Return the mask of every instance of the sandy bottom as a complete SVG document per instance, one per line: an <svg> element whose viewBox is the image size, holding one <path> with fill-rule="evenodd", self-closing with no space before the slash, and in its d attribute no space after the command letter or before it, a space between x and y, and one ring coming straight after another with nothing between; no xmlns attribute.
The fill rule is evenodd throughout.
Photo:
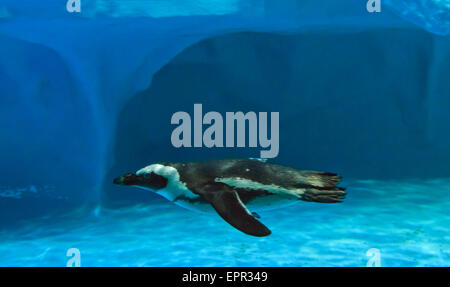
<svg viewBox="0 0 450 287"><path fill-rule="evenodd" d="M165 201L159 201L149 205L118 210L99 210L86 215L68 216L63 220L42 219L29 222L18 230L0 232L0 266L65 266L69 258L65 255L69 248L78 248L81 254L81 266L365 266L370 258L367 254L368 249L379 249L382 266L450 266L450 179L422 181L346 181L343 185L348 187L348 195L345 203L337 204L300 203L282 210L260 213L262 222L272 230L273 234L262 239L245 235L231 227L215 214L207 215L190 212Z"/></svg>

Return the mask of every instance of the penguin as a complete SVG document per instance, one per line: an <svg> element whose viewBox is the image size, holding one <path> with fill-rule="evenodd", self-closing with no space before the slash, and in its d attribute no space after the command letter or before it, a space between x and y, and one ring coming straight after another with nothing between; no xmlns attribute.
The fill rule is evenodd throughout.
<svg viewBox="0 0 450 287"><path fill-rule="evenodd" d="M259 216L256 211L280 208L301 201L325 203L341 203L345 197L345 188L336 186L341 179L339 175L327 172L303 170L296 169L264 161L251 159L229 159L204 162L174 163L158 163L147 166L134 173L125 174L114 179L115 184L127 186L133 186L152 191L185 208L202 212L215 211L229 224L240 231L252 236L263 237L271 234L271 230L258 220Z"/></svg>

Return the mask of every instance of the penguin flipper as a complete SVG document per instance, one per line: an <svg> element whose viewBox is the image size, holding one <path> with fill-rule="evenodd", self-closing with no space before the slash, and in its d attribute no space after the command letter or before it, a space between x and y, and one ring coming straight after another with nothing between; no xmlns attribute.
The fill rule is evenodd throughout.
<svg viewBox="0 0 450 287"><path fill-rule="evenodd" d="M217 183L206 187L209 195L206 198L222 218L231 225L237 229L249 235L260 237L271 235L271 231L251 214L240 199L238 193L228 186L226 185Z"/></svg>
<svg viewBox="0 0 450 287"><path fill-rule="evenodd" d="M258 213L254 212L252 212L252 214L255 218L260 219L261 217Z"/></svg>

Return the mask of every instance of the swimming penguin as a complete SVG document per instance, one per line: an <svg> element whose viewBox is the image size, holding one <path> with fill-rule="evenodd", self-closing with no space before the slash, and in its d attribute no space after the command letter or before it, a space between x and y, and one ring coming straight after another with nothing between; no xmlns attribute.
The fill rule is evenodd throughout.
<svg viewBox="0 0 450 287"><path fill-rule="evenodd" d="M134 186L144 189L153 191L178 205L190 209L202 211L215 210L224 220L237 229L247 234L260 237L270 235L271 231L259 221L256 211L277 208L300 201L305 201L327 203L341 203L345 196L344 188L336 186L341 178L336 174L324 172L300 170L258 160L246 159L232 159L205 162L152 164L139 170L135 173L129 173L113 179L115 184Z"/></svg>

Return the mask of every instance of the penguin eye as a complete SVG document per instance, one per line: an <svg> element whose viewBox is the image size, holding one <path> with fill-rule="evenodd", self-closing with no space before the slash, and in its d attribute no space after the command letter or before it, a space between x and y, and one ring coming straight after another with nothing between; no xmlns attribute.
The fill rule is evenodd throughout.
<svg viewBox="0 0 450 287"><path fill-rule="evenodd" d="M143 176L148 179L153 178L157 175L153 172L149 173L148 173Z"/></svg>

